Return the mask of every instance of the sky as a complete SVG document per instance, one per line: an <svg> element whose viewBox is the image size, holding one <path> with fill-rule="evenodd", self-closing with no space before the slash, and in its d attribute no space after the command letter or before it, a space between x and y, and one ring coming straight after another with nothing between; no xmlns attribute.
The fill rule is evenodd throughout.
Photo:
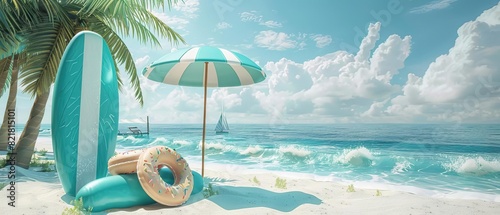
<svg viewBox="0 0 500 215"><path fill-rule="evenodd" d="M163 47L152 47L124 38L134 58L138 69L145 101L142 108L134 98L133 91L126 86L120 93L120 123L142 123L148 115L152 123L180 124L185 123L201 124L203 115L203 88L172 86L154 82L142 77L142 69L160 57L176 49L206 45L214 46L242 53L256 62L267 75L266 80L252 86L208 89L207 124L216 124L223 105L229 124L256 123L261 124L313 123L500 123L500 2L496 0L380 0L376 1L360 0L318 0L314 1L296 0L214 0L185 0L169 10L153 9L153 13L181 35L187 43L175 46L165 39L161 41ZM34 99L19 92L16 111L18 124L26 122ZM48 101L43 123L50 123L51 100ZM5 107L6 95L0 99L0 107Z"/></svg>

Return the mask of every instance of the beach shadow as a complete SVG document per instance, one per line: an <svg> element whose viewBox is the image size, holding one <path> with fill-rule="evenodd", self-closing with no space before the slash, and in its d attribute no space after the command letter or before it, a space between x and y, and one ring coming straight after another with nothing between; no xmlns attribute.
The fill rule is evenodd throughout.
<svg viewBox="0 0 500 215"><path fill-rule="evenodd" d="M313 195L298 191L294 191L279 193L256 187L245 187L227 186L215 185L213 189L219 191L218 195L211 196L207 200L211 201L218 205L226 210L234 210L258 207L265 207L284 212L290 212L301 205L306 204L313 204L318 205L322 203L320 199Z"/></svg>
<svg viewBox="0 0 500 215"><path fill-rule="evenodd" d="M190 198L183 204L179 206L177 206L171 207L156 203L147 205L143 205L126 208L119 208L111 209L101 212L96 213L94 212L91 214L100 215L101 215L113 212L137 212L142 209L143 210L149 212L161 210L173 210L177 209L181 207L185 207L192 204L202 200L205 199L202 192L198 193L190 196Z"/></svg>
<svg viewBox="0 0 500 215"><path fill-rule="evenodd" d="M234 180L228 179L216 177L216 178L205 177L203 178L204 184L205 185L207 185L212 182L216 182L220 183L229 182L236 181Z"/></svg>
<svg viewBox="0 0 500 215"><path fill-rule="evenodd" d="M57 173L58 172L38 172L34 171L31 169L25 169L21 167L17 166L14 166L15 175L16 179L16 182L39 181L39 182L52 183L59 183L59 179ZM0 181L2 181L2 179L6 179L8 174L10 170L10 166L3 167L5 168L0 169Z"/></svg>
<svg viewBox="0 0 500 215"><path fill-rule="evenodd" d="M72 205L71 202L71 201L75 200L75 197L67 194L63 194L65 195L62 195L60 199L66 203L70 205Z"/></svg>
<svg viewBox="0 0 500 215"><path fill-rule="evenodd" d="M290 212L302 205L309 204L320 205L322 200L313 195L298 191L280 192L276 192L256 187L248 187L221 185L220 183L235 181L222 178L204 178L204 184L207 185L211 182L213 182L213 189L219 193L206 199L202 191L191 196L185 203L180 206L172 207L162 205L157 203L148 205L144 205L126 208L117 208L95 213L96 212L91 213L99 215L115 212L125 212L132 213L141 210L148 212L161 210L174 211L180 207L185 207L203 200L211 201L227 211L250 208L264 207L283 212Z"/></svg>

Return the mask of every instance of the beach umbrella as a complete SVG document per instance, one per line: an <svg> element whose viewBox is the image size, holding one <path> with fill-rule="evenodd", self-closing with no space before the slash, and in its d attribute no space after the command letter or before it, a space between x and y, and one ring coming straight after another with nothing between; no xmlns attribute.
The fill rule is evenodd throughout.
<svg viewBox="0 0 500 215"><path fill-rule="evenodd" d="M239 53L220 48L208 46L195 47L178 50L165 55L148 66L143 71L143 75L147 78L154 81L174 85L200 87L204 87L203 131L202 132L202 176L204 176L204 164L206 113L207 87L228 87L248 85L260 82L266 79L266 75L258 65L247 57Z"/></svg>

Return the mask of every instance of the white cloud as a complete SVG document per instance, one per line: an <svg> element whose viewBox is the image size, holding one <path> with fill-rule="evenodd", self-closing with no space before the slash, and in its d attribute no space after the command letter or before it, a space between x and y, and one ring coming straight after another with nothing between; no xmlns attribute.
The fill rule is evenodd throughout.
<svg viewBox="0 0 500 215"><path fill-rule="evenodd" d="M311 38L313 40L316 42L316 47L321 48L328 46L330 43L331 45L332 39L330 35L314 34L316 35L312 35Z"/></svg>
<svg viewBox="0 0 500 215"><path fill-rule="evenodd" d="M361 43L360 48L356 56L356 60L359 61L363 61L367 60L370 54L370 52L375 46L376 41L380 40L379 39L380 23L378 22L374 24L370 24L368 28L368 35L363 39Z"/></svg>
<svg viewBox="0 0 500 215"><path fill-rule="evenodd" d="M173 6L173 9L179 11L183 13L186 17L193 18L197 17L197 13L196 13L199 9L199 0L185 0L183 1L182 1Z"/></svg>
<svg viewBox="0 0 500 215"><path fill-rule="evenodd" d="M262 15L258 15L256 11L251 11L249 12L243 12L240 14L240 18L242 22L255 22L260 24L258 25L263 25L270 28L278 28L282 27L282 23L272 20L268 20L264 21Z"/></svg>
<svg viewBox="0 0 500 215"><path fill-rule="evenodd" d="M394 113L405 115L419 115L429 120L464 121L479 121L497 119L500 115L500 73L498 69L500 65L500 41L496 35L500 35L500 4L486 11L474 21L467 22L458 29L458 36L454 45L447 54L438 57L428 68L422 78L412 74L408 74L408 80L403 89L403 95L397 97L392 100L392 106L387 109Z"/></svg>
<svg viewBox="0 0 500 215"><path fill-rule="evenodd" d="M411 36L391 35L385 38L379 38L380 23L369 25L368 34L361 43L359 53L351 53L344 51L337 51L302 62L297 62L284 58L274 62L267 62L263 67L268 76L265 82L242 88L226 88L209 90L208 102L209 122L216 123L222 102L234 121L239 122L275 123L300 122L326 123L348 122L498 122L500 114L500 44L500 4L478 16L476 20L465 23L457 30L458 36L454 45L447 54L437 57L422 76L408 73L408 79L403 86L395 85L393 78L404 67L405 61L411 54ZM120 98L121 108L128 112L120 116L155 115L155 121L166 123L201 123L203 100L202 88L164 87L163 83L153 86L151 80L143 85L146 101L145 109L139 111L131 91L126 91ZM312 34L299 34L295 35L272 31L261 31L254 41L259 46L274 50L298 48L307 40L311 40ZM141 83L147 81L141 78Z"/></svg>
<svg viewBox="0 0 500 215"><path fill-rule="evenodd" d="M150 59L149 55L146 55L142 57L135 60L135 64L137 68L144 68L148 63Z"/></svg>
<svg viewBox="0 0 500 215"><path fill-rule="evenodd" d="M173 5L173 9L180 13L173 13L176 15L169 15L172 13L168 12L151 11L151 13L157 17L166 24L173 29L178 32L183 31L187 33L187 29L186 28L192 19L196 18L198 13L199 7L199 0L185 0Z"/></svg>
<svg viewBox="0 0 500 215"><path fill-rule="evenodd" d="M425 5L420 6L412 9L411 8L410 13L414 13L418 14L430 12L431 11L444 9L448 7L453 3L457 1L458 0L436 0L432 2Z"/></svg>
<svg viewBox="0 0 500 215"><path fill-rule="evenodd" d="M258 23L261 25L268 26L266 27L273 28L277 28L282 27L282 24L276 21L269 20L267 21Z"/></svg>
<svg viewBox="0 0 500 215"><path fill-rule="evenodd" d="M289 35L285 33L281 32L277 32L270 30L266 30L268 31L262 31L256 36L254 41L258 46L266 48L270 50L283 50L295 48L297 44L297 42L291 39Z"/></svg>
<svg viewBox="0 0 500 215"><path fill-rule="evenodd" d="M258 22L258 23L262 21L262 16L256 14L256 11L252 11L250 12L242 12L240 15L241 21L246 22Z"/></svg>
<svg viewBox="0 0 500 215"><path fill-rule="evenodd" d="M279 61L275 63L273 62L268 62L264 67L266 71L270 71L271 75L268 80L269 88L271 92L282 91L298 92L303 91L309 89L312 85L312 80L310 75L303 69L303 65L294 62L283 58Z"/></svg>
<svg viewBox="0 0 500 215"><path fill-rule="evenodd" d="M190 21L186 18L184 18L177 16L170 16L165 13L155 12L153 11L152 13L162 21L172 28L176 30L185 30L185 26L187 26L188 25Z"/></svg>
<svg viewBox="0 0 500 215"><path fill-rule="evenodd" d="M362 117L376 117L385 116L386 114L385 110L385 106L388 101L388 99L385 100L380 102L375 102L372 104L371 104L369 109L361 114Z"/></svg>
<svg viewBox="0 0 500 215"><path fill-rule="evenodd" d="M295 116L308 116L323 120L333 120L345 122L359 120L364 112L376 114L374 111L383 108L382 101L387 101L389 97L393 96L401 89L389 82L402 66L409 53L411 38L407 36L403 39L393 34L376 48L372 57L358 57L344 51L337 51L302 63L298 63L287 59L282 59L277 62L268 62L264 68L271 73L268 79L269 92L256 93L262 106L274 117L280 118L284 114L291 114ZM369 27L372 34L368 35L361 52L358 56L363 56L365 52L370 53L374 47L371 43L376 43L378 32L380 24L374 24ZM380 104L374 106L372 112L367 112L374 102L379 102Z"/></svg>
<svg viewBox="0 0 500 215"><path fill-rule="evenodd" d="M370 60L371 63L370 68L371 72L375 73L375 79L382 80L386 83L388 83L397 72L404 67L404 62L406 58L410 55L410 47L411 37L407 36L402 39L396 35L390 35L384 43L380 44L373 54Z"/></svg>
<svg viewBox="0 0 500 215"><path fill-rule="evenodd" d="M499 4L491 9L487 10L486 10L475 20L478 21L483 22L489 25L500 25L500 12L499 8L500 2Z"/></svg>
<svg viewBox="0 0 500 215"><path fill-rule="evenodd" d="M226 22L218 22L216 28L219 29L225 29L233 27L228 23Z"/></svg>

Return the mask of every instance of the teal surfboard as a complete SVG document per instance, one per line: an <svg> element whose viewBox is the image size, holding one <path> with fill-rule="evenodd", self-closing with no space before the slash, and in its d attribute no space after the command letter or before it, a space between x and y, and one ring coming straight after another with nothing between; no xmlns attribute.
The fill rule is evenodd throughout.
<svg viewBox="0 0 500 215"><path fill-rule="evenodd" d="M66 193L73 196L86 184L96 179L107 176L107 161L114 153L118 129L119 109L118 86L115 67L111 53L107 44L99 34L89 31L82 31L74 36L67 46L60 63L53 91L51 128L52 132L52 142L56 166L60 181Z"/></svg>

